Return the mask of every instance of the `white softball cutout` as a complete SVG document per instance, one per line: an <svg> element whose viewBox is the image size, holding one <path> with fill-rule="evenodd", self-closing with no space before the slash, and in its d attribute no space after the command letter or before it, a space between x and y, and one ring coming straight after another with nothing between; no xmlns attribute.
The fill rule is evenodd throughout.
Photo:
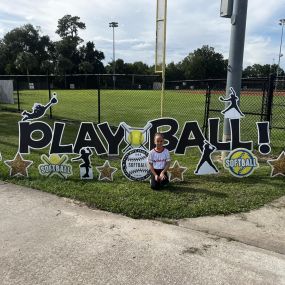
<svg viewBox="0 0 285 285"><path fill-rule="evenodd" d="M149 170L147 158L148 158L148 153L145 149L136 148L127 152L123 157L121 163L121 168L123 173L127 179L134 181L143 181L149 178L151 174L150 170Z"/></svg>

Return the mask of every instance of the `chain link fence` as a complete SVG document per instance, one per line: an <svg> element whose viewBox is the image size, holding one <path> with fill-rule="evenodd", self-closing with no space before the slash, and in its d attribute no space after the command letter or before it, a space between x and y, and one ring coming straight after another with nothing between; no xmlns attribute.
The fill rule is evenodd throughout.
<svg viewBox="0 0 285 285"><path fill-rule="evenodd" d="M271 134L274 145L279 146L284 150L285 144L285 80L284 76L283 78L280 77L276 79L275 79L273 87L272 85L273 91L272 109L271 126Z"/></svg>
<svg viewBox="0 0 285 285"><path fill-rule="evenodd" d="M273 76L266 78L247 78L242 80L240 99L240 110L244 113L245 117L241 119L242 139L245 140L252 140L256 142L258 141L258 136L256 122L270 121L271 142L274 149L284 148L285 132L285 96L284 79L279 78L277 79ZM208 125L208 118L219 117L222 122L220 132L220 139L222 139L223 121L224 119L221 113L225 108L225 104L219 100L220 95L225 97L226 80L213 80L208 82L208 91L206 97L204 123L204 127L205 133L207 133Z"/></svg>
<svg viewBox="0 0 285 285"><path fill-rule="evenodd" d="M266 106L266 84L267 82L262 79L243 79L242 82L240 97L240 108L245 116L241 119L242 139L247 140L252 140L257 141L257 131L256 122L258 122L266 120L267 109ZM207 119L210 117L219 117L221 121L221 134L223 129L223 123L224 117L221 113L225 108L225 103L219 100L220 97L226 97L225 91L226 87L226 81L224 80L219 81L209 82L209 88L208 101L206 107L208 114L205 118L204 125L206 129L208 128L207 123Z"/></svg>
<svg viewBox="0 0 285 285"><path fill-rule="evenodd" d="M134 125L138 124L143 125L151 118L160 117L160 96L161 80L160 76L154 75L149 76L133 75L91 75L51 76L0 76L0 80L13 81L14 90L13 94L14 100L14 104L9 104L0 102L0 108L3 110L16 111L20 112L24 110L30 111L35 103L46 104L52 97L55 91L58 96L59 104L49 109L49 117L57 120L84 121L91 121L97 123L107 121L113 125L117 125L122 121Z"/></svg>
<svg viewBox="0 0 285 285"><path fill-rule="evenodd" d="M76 122L89 121L96 123L107 121L112 125L116 126L123 121L131 126L142 127L150 120L161 117L161 77L157 75L97 75L92 74L88 75L50 76L37 75L27 76L0 76L0 94L1 92L1 82L11 80L13 84L13 96L14 103L0 102L0 110L19 112L24 110L31 111L34 103L47 104L55 91L58 95L59 104L49 109L47 116L52 119ZM242 133L242 140L257 140L257 133L256 122L270 120L272 145L277 148L283 148L285 136L285 78L250 78L242 80L240 107L245 116L241 121ZM177 119L182 129L185 121L198 121L206 136L208 131L208 119L220 117L221 123L220 131L222 139L223 123L223 116L221 112L225 107L224 103L219 100L220 95L225 97L226 83L225 79L219 80L194 80L172 81L166 82L166 88L163 101L163 116Z"/></svg>
<svg viewBox="0 0 285 285"><path fill-rule="evenodd" d="M145 126L146 122L153 118L156 118L160 116L160 101L161 77L156 75L152 76L124 75L111 76L107 75L100 76L100 106L101 116L100 114L101 121L107 121L113 125L117 125L123 121L132 126L142 127ZM111 87L115 85L115 88L109 88Z"/></svg>
<svg viewBox="0 0 285 285"><path fill-rule="evenodd" d="M203 127L205 112L205 101L209 83L207 80L186 80L182 81L172 81L166 82L166 88L164 104L164 116L176 118L182 128L185 121L197 121L201 127Z"/></svg>

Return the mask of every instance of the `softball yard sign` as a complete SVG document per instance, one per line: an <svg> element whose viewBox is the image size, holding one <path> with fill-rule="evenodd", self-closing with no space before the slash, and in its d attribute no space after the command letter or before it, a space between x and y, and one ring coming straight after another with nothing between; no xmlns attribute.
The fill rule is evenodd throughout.
<svg viewBox="0 0 285 285"><path fill-rule="evenodd" d="M240 178L250 176L254 170L259 167L258 160L252 153L252 152L245 149L237 149L233 151L232 151L224 161L224 167L229 170L229 171L232 175Z"/></svg>
<svg viewBox="0 0 285 285"><path fill-rule="evenodd" d="M143 181L149 178L150 178L151 173L148 164L147 160L148 156L148 151L144 149L139 148L135 148L125 153L125 154L122 159L121 163L121 167L122 171L126 178L130 180Z"/></svg>
<svg viewBox="0 0 285 285"><path fill-rule="evenodd" d="M67 178L67 177L72 175L72 166L69 164L67 164L68 158L68 156L66 155L61 156L57 154L51 154L48 158L44 153L41 157L41 160L44 162L38 166L38 168L40 175L50 177L55 175L60 177L63 178Z"/></svg>
<svg viewBox="0 0 285 285"><path fill-rule="evenodd" d="M213 155L218 152L227 152L228 154L223 163L224 168L232 175L239 178L247 177L253 173L259 166L257 157L253 153L253 141L242 141L240 122L245 117L239 108L238 99L232 87L228 98L220 97L220 102L228 102L228 107L220 113L229 120L231 131L231 137L229 141L219 141L220 125L220 118L210 118L208 122L209 127L207 137L203 133L197 121L186 121L181 129L177 120L170 117L154 119L146 122L145 127L141 128L130 126L124 122L120 123L117 127L111 127L108 122L97 124L90 122L82 122L78 128L75 140L62 144L62 138L67 127L66 123L55 121L52 125L40 120L51 106L59 103L58 97L55 92L50 101L45 104L35 103L31 112L26 111L22 112L22 119L18 122L19 136L18 150L13 160L3 160L10 169L10 175L28 177L28 169L33 162L22 158L33 150L48 149L47 153L41 156L42 163L38 167L39 174L45 177L57 176L66 179L73 175L72 162L79 162L80 178L86 180L113 181L118 169L112 166L109 160L105 161L104 165L92 165L91 157L106 155L111 156L121 156L121 172L127 179L135 181L143 181L151 178L147 160L149 151L154 147L153 139L155 134L161 130L167 130L162 132L166 143L165 147L172 153L176 155L185 155L186 151L194 148L199 150L200 154L198 163L193 174L198 175L217 175L221 171L213 159ZM268 155L271 151L270 143L269 122L256 122L256 130L258 137L258 151L263 155ZM184 166L180 166L179 161L175 161L169 170L170 181L184 181L183 173L188 169ZM278 175L285 175L284 153L275 161L268 161L272 167L272 177Z"/></svg>

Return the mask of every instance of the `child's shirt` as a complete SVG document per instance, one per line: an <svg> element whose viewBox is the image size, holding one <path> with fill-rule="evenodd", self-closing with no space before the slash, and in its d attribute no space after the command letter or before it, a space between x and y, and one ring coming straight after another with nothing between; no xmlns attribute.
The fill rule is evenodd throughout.
<svg viewBox="0 0 285 285"><path fill-rule="evenodd" d="M149 154L148 158L148 162L152 164L153 164L154 169L164 169L166 165L167 162L171 161L170 156L170 154L168 150L169 149L163 148L163 150L159 152L155 149L152 149Z"/></svg>

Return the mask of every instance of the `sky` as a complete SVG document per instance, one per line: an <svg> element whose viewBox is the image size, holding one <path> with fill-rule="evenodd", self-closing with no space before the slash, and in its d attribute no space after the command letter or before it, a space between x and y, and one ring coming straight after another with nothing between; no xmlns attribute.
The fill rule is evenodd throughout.
<svg viewBox="0 0 285 285"><path fill-rule="evenodd" d="M105 63L112 61L112 30L109 26L109 22L115 21L119 23L119 27L115 29L116 58L121 58L126 62L142 61L150 65L154 65L155 43L155 32L156 0L40 0L1 0L0 11L0 38L13 28L29 23L35 26L40 26L42 33L50 36L53 41L59 39L55 32L58 20L67 14L79 16L86 25L86 30L80 32L79 36L86 41L93 41L97 49L104 52L106 58ZM230 19L220 17L220 0L168 0L167 39L167 63L173 62L177 63L196 49L206 45L214 47L216 52L222 53L228 59L231 27ZM279 51L281 36L281 26L278 25L279 19L285 18L285 0L248 0L248 14L244 60L244 67L255 63L262 64L269 64L278 63ZM285 70L285 28L283 50L284 55L281 59L281 67Z"/></svg>

